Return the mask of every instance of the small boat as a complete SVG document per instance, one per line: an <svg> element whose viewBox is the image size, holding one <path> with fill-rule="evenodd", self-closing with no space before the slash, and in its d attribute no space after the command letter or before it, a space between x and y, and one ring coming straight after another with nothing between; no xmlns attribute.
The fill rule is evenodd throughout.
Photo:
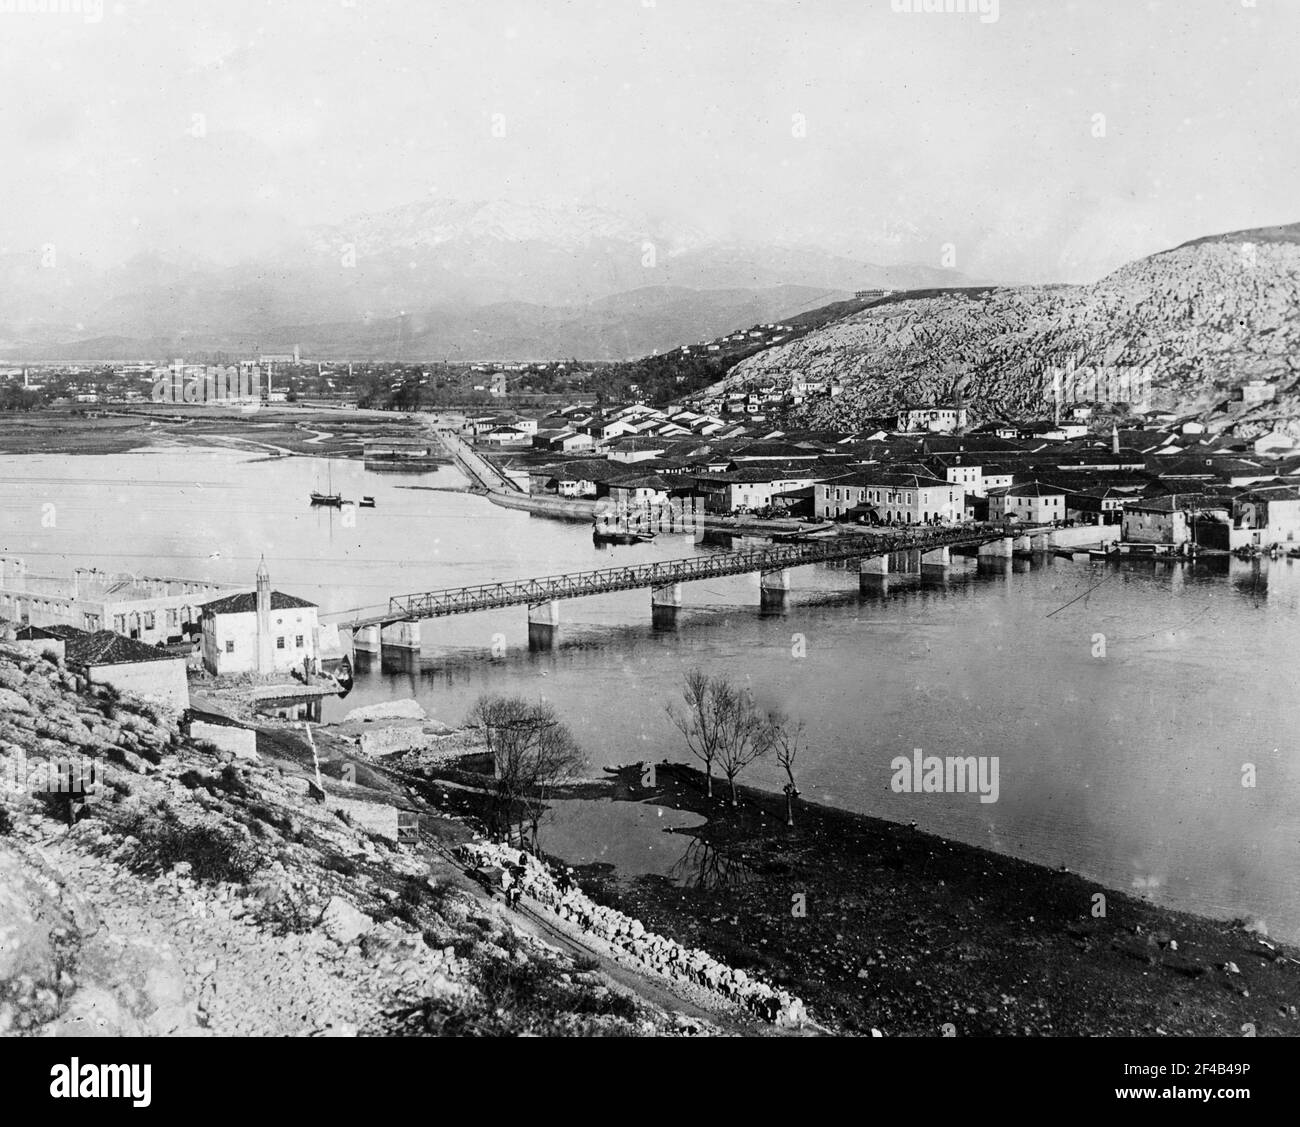
<svg viewBox="0 0 1300 1127"><path fill-rule="evenodd" d="M618 544L634 544L648 542L654 540L654 533L643 533L625 530L595 527L593 531L593 541L597 543Z"/></svg>
<svg viewBox="0 0 1300 1127"><path fill-rule="evenodd" d="M342 507L344 501L341 495L332 491L332 466L327 467L329 475L329 492L322 493L314 489L310 493L310 505L315 506Z"/></svg>
<svg viewBox="0 0 1300 1127"><path fill-rule="evenodd" d="M359 507L375 508L375 500L373 496L363 495L359 503Z"/></svg>
<svg viewBox="0 0 1300 1127"><path fill-rule="evenodd" d="M823 538L824 534L835 531L835 522L828 521L816 525L784 532L775 532L770 535L770 539L777 542L795 542L808 538Z"/></svg>

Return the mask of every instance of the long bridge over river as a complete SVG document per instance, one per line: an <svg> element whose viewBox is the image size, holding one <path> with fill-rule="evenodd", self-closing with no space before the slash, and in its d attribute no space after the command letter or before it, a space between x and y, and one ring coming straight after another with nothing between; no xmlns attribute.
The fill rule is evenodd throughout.
<svg viewBox="0 0 1300 1127"><path fill-rule="evenodd" d="M649 588L653 612L673 612L682 605L682 583L758 572L763 603L781 600L790 586L789 569L822 562L859 560L860 581L864 586L889 572L889 557L898 553L919 553L922 567L948 568L952 550L975 548L980 556L1010 558L1017 547L1048 552L1061 532L1043 528L1018 528L1016 537L1008 537L1005 529L965 528L891 534L851 534L759 548L442 589L391 597L386 611L359 616L347 611L325 616L352 630L354 649L377 653L381 645L414 650L420 647L419 623L424 620L520 605L527 606L530 626L547 632L559 624L559 601L632 589Z"/></svg>

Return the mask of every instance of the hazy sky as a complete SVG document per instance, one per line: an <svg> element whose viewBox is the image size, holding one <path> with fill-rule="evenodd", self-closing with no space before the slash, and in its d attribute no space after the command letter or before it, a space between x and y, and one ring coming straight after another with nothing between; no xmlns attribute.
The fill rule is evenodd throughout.
<svg viewBox="0 0 1300 1127"><path fill-rule="evenodd" d="M897 12L903 0L255 0L104 0L101 20L85 14L8 11L17 5L75 6L79 0L0 0L0 143L7 158L0 194L0 249L25 252L51 241L65 254L107 263L148 248L170 256L240 257L278 240L293 225L335 221L440 194L451 198L580 201L737 238L807 242L877 261L914 260L938 266L946 243L965 274L1007 280L1089 280L1133 257L1211 232L1300 220L1300 1L1276 0L999 0L995 20L972 13Z"/></svg>

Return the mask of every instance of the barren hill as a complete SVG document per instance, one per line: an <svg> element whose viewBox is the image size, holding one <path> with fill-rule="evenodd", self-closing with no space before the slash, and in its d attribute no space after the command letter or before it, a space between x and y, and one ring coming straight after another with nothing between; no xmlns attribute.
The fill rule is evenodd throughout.
<svg viewBox="0 0 1300 1127"><path fill-rule="evenodd" d="M888 298L799 339L749 358L730 375L729 385L802 378L843 382L845 392L834 399L812 399L794 414L799 424L850 427L865 415L886 413L906 403L948 397L961 379L966 401L979 416L1037 414L1052 400L1054 378L1061 382L1063 401L1094 399L1205 416L1218 427L1234 425L1247 436L1275 427L1300 431L1300 224L1205 238L1131 263L1091 285L1023 287L903 294ZM1232 389L1258 379L1275 386L1277 402L1246 410L1226 407Z"/></svg>

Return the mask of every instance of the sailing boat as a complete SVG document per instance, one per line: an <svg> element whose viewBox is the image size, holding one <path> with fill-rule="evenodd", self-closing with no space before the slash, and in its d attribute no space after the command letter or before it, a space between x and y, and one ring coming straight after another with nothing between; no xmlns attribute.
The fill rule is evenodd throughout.
<svg viewBox="0 0 1300 1127"><path fill-rule="evenodd" d="M327 465L329 493L322 494L314 490L310 492L310 505L315 506L342 507L343 502L340 494L332 492L332 465Z"/></svg>

